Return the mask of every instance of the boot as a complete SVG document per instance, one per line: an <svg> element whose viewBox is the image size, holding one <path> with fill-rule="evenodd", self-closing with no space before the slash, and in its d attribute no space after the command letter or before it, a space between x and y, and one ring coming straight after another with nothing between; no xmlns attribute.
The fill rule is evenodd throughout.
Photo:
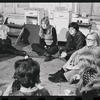
<svg viewBox="0 0 100 100"><path fill-rule="evenodd" d="M52 56L47 56L45 60L44 58L44 62L50 61L54 59Z"/></svg>
<svg viewBox="0 0 100 100"><path fill-rule="evenodd" d="M58 76L60 74L64 74L65 71L64 71L62 67L61 69L57 71L57 72L53 74L48 74L51 76Z"/></svg>
<svg viewBox="0 0 100 100"><path fill-rule="evenodd" d="M46 52L44 52L43 55L47 57L51 55L50 54Z"/></svg>
<svg viewBox="0 0 100 100"><path fill-rule="evenodd" d="M28 54L24 51L21 51L19 50L14 53L17 55L22 56L26 56Z"/></svg>
<svg viewBox="0 0 100 100"><path fill-rule="evenodd" d="M67 82L67 81L63 74L58 75L60 76L49 77L48 79L52 82L56 83L61 82Z"/></svg>

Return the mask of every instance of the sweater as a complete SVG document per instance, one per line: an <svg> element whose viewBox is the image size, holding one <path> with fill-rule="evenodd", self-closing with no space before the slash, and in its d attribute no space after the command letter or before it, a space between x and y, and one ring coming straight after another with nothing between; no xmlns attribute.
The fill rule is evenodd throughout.
<svg viewBox="0 0 100 100"><path fill-rule="evenodd" d="M48 46L53 46L57 44L57 38L56 29L53 27L51 27L51 29L50 33L46 33L48 32L45 30L44 31L44 37L42 39L40 36L40 44L43 46L50 45Z"/></svg>

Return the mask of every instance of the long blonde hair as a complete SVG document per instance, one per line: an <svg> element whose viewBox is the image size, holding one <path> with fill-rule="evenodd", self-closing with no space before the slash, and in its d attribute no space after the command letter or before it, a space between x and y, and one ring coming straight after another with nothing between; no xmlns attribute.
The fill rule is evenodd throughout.
<svg viewBox="0 0 100 100"><path fill-rule="evenodd" d="M39 36L42 38L44 38L44 34L42 26L42 22L44 22L46 24L47 28L46 29L48 33L49 33L49 32L51 28L51 27L48 16L44 17L41 19L41 21L40 27Z"/></svg>
<svg viewBox="0 0 100 100"><path fill-rule="evenodd" d="M97 46L100 46L100 38L97 32L92 32L88 33L86 37L90 36L88 35L93 35L96 40L97 44Z"/></svg>

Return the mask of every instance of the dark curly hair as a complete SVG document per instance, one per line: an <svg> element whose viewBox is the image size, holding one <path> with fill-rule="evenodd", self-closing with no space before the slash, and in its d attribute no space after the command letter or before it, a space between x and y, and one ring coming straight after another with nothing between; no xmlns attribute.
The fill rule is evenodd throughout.
<svg viewBox="0 0 100 100"><path fill-rule="evenodd" d="M18 90L20 88L20 84L21 85L27 88L31 87L31 88L35 86L35 83L39 83L40 81L39 77L40 71L40 66L38 62L33 60L31 59L33 58L27 58L29 59L24 59L18 60L16 61L14 66L15 70L14 76L13 76L15 80L14 84L13 82L13 90L14 88L16 91L16 86L14 86L15 85L17 84L18 87L17 88ZM19 82L19 86L18 84Z"/></svg>
<svg viewBox="0 0 100 100"><path fill-rule="evenodd" d="M73 27L78 33L79 29L79 26L77 22L71 22L68 27L68 28Z"/></svg>

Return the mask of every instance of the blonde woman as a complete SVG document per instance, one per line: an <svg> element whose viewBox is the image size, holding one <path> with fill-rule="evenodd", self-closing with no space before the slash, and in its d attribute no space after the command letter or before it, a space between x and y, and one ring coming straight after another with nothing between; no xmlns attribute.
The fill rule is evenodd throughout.
<svg viewBox="0 0 100 100"><path fill-rule="evenodd" d="M48 17L44 17L41 21L40 29L39 33L40 39L40 44L33 43L31 46L33 51L35 51L39 56L43 55L47 57L46 58L44 61L49 61L53 59L52 54L55 54L58 50L57 42L57 38L56 29L52 26L50 25Z"/></svg>

